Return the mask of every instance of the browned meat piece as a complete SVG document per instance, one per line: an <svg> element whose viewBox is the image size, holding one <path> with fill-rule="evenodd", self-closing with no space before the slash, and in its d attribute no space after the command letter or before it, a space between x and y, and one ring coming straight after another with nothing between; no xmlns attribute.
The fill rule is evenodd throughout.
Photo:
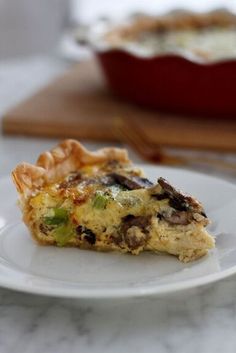
<svg viewBox="0 0 236 353"><path fill-rule="evenodd" d="M128 229L132 227L132 226L136 226L142 230L144 232L146 229L149 224L150 226L150 217L144 216L138 216L136 217L132 215L129 215L123 218L123 222L121 228L122 233L126 233Z"/></svg>
<svg viewBox="0 0 236 353"><path fill-rule="evenodd" d="M147 234L143 233L143 232L139 234L139 236L135 235L137 234L135 228L131 227L127 232L124 237L125 242L131 250L134 250L144 245L145 245L146 242L148 238Z"/></svg>
<svg viewBox="0 0 236 353"><path fill-rule="evenodd" d="M127 215L129 216L124 217L119 232L115 235L113 237L113 241L118 245L122 247L122 244L126 244L132 250L134 250L144 245L149 237L149 233L147 229L147 228L150 224L150 217L140 216L136 217L132 215ZM136 227L140 229L140 232L138 237L137 234Z"/></svg>

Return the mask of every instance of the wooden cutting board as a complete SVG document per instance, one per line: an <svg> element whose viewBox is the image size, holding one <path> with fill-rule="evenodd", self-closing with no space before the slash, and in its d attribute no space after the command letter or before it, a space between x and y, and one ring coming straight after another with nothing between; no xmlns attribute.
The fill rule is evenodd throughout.
<svg viewBox="0 0 236 353"><path fill-rule="evenodd" d="M49 137L72 137L80 139L99 140L107 141L119 139L114 124L117 118L125 119L127 123L127 129L132 128L133 124L140 129L141 133L151 142L158 145L225 150L236 150L236 120L218 120L165 115L154 111L150 111L125 102L113 96L106 87L101 73L96 63L92 61L77 64L65 74L31 97L6 113L3 119L3 134L9 134L42 136Z"/></svg>

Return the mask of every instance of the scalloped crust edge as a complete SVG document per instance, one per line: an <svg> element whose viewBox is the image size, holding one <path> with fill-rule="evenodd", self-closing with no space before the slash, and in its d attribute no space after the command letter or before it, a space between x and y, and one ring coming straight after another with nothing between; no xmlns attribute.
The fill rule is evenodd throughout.
<svg viewBox="0 0 236 353"><path fill-rule="evenodd" d="M62 142L50 151L46 151L40 155L35 165L23 162L16 166L16 167L12 172L13 181L19 194L21 203L24 203L27 199L29 197L41 188L50 184L65 176L69 173L76 170L85 165L91 165L111 160L117 160L126 163L131 163L128 157L127 150L113 147L102 148L94 152L89 151L76 140L69 139L62 141Z"/></svg>

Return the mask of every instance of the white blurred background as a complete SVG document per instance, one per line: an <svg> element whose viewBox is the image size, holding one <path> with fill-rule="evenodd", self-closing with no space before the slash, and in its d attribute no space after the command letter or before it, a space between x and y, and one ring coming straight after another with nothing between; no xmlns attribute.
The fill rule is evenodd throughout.
<svg viewBox="0 0 236 353"><path fill-rule="evenodd" d="M63 35L70 28L79 23L91 22L99 16L121 17L131 12L137 12L144 11L150 13L161 13L177 7L192 9L198 11L207 10L216 7L227 7L236 11L236 0L142 0L122 0L118 1L110 0L0 0L0 60L8 58L25 56L53 52L60 42ZM63 44L64 51L68 50L69 46Z"/></svg>

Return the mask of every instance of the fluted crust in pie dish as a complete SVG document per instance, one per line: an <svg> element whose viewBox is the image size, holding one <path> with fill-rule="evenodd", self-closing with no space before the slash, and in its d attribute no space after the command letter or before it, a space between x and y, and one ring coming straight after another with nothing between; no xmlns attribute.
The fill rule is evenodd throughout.
<svg viewBox="0 0 236 353"><path fill-rule="evenodd" d="M90 152L77 141L71 139L67 139L51 150L43 153L39 157L35 165L23 162L14 169L12 173L12 177L18 192L23 203L29 197L36 192L42 187L44 187L64 177L69 173L79 169L80 168L85 165L91 165L111 160L116 160L125 163L129 163L130 161L126 150L112 147L99 149L95 152Z"/></svg>

